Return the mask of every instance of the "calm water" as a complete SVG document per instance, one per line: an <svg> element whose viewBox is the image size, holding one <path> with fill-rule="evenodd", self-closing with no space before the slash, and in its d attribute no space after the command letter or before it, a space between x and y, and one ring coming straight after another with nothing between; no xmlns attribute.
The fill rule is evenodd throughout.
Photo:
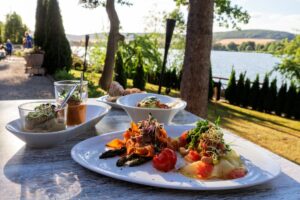
<svg viewBox="0 0 300 200"><path fill-rule="evenodd" d="M216 51L212 51L211 57L213 76L228 78L230 75L233 66L236 72L236 77L241 73L246 72L246 76L251 80L255 80L256 74L260 74L260 81L262 82L265 74L272 71L274 66L276 66L280 61L280 59L271 55L272 54L258 53L236 52ZM278 83L282 81L282 76L276 72L272 72L271 78L277 77Z"/></svg>
<svg viewBox="0 0 300 200"><path fill-rule="evenodd" d="M239 74L246 72L246 77L250 78L252 82L255 78L258 73L260 76L260 82L262 82L265 74L272 71L273 67L277 65L280 61L280 59L271 55L272 54L260 53L234 52L219 51L212 51L211 57L212 67L213 76L218 77L229 78L233 66L236 72L236 78L238 79ZM182 63L183 57L183 53L177 50L170 50L169 54L168 63L169 66L176 58L178 64ZM271 79L276 77L278 86L280 86L283 79L281 75L275 72L271 73ZM84 49L81 47L72 47L73 52L81 56L84 54Z"/></svg>

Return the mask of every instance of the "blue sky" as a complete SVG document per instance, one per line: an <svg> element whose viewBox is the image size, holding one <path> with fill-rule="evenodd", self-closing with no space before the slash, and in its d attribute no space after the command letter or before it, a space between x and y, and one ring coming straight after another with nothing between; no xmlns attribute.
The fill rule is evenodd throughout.
<svg viewBox="0 0 300 200"><path fill-rule="evenodd" d="M232 0L233 3L243 6L243 8L247 10L251 16L250 24L240 26L245 29L268 29L286 31L296 33L300 33L300 0ZM163 12L171 12L175 7L173 0L131 0L133 7L117 7L121 23L122 29L125 32L136 32L151 31L155 28L149 26L149 24L155 24L152 16L162 16ZM92 10L85 9L78 5L78 0L59 0L63 18L64 26L67 33L74 34L82 34L106 31L108 30L108 20L104 8L99 8ZM34 30L35 16L36 0L11 0L7 1L1 0L0 7L0 19L2 22L5 18L5 14L15 11L22 16L24 22L29 26L31 30ZM216 26L214 26L214 31L226 31L231 30ZM156 30L163 31L162 26L157 26ZM184 8L183 12L187 12Z"/></svg>

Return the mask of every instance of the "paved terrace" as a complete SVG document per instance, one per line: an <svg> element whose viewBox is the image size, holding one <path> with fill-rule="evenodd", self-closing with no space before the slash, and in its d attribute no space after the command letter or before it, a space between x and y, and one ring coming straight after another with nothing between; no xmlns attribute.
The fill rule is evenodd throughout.
<svg viewBox="0 0 300 200"><path fill-rule="evenodd" d="M27 74L25 74L25 62L24 58L20 57L16 57L12 56L0 61L0 100L5 100L28 99L37 99L54 98L54 93L53 82L46 76L30 76Z"/></svg>

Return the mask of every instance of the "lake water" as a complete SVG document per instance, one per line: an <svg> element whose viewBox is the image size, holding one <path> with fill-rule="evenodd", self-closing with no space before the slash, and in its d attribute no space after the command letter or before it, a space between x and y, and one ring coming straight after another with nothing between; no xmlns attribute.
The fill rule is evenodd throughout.
<svg viewBox="0 0 300 200"><path fill-rule="evenodd" d="M262 53L235 52L221 51L212 51L211 58L212 68L212 72L214 77L218 77L229 78L232 68L234 68L236 72L236 78L238 79L239 74L246 72L246 77L250 78L252 82L255 78L258 73L260 77L260 82L262 82L265 74L271 72L276 65L280 62L280 59L270 54ZM183 53L177 50L170 50L168 61L170 65L174 59L182 61L183 59ZM279 87L284 79L279 73L273 72L270 79L277 78L277 84ZM80 47L72 47L73 52L81 56L84 54L84 48Z"/></svg>
<svg viewBox="0 0 300 200"><path fill-rule="evenodd" d="M262 82L265 74L272 71L275 66L280 63L280 59L270 54L262 53L235 52L219 51L212 51L211 57L212 67L213 76L228 78L230 75L233 66L236 72L236 77L241 73L246 72L246 77L250 78L250 80L254 80L257 74L259 74L261 83ZM283 79L281 75L275 72L270 75L272 80L275 76L280 84Z"/></svg>

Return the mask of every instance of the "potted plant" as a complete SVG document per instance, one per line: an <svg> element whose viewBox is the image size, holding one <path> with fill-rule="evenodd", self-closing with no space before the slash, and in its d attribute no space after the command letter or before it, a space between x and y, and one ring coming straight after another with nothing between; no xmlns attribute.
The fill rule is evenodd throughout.
<svg viewBox="0 0 300 200"><path fill-rule="evenodd" d="M45 52L39 47L35 47L31 49L28 49L24 50L24 57L26 61L26 73L33 74L40 74L44 75L45 74L45 70L42 66L44 59L44 54Z"/></svg>
<svg viewBox="0 0 300 200"><path fill-rule="evenodd" d="M26 65L29 67L37 67L37 68L42 66L44 58L44 54L45 52L38 47L35 47L31 49L27 49L24 51L25 55Z"/></svg>

